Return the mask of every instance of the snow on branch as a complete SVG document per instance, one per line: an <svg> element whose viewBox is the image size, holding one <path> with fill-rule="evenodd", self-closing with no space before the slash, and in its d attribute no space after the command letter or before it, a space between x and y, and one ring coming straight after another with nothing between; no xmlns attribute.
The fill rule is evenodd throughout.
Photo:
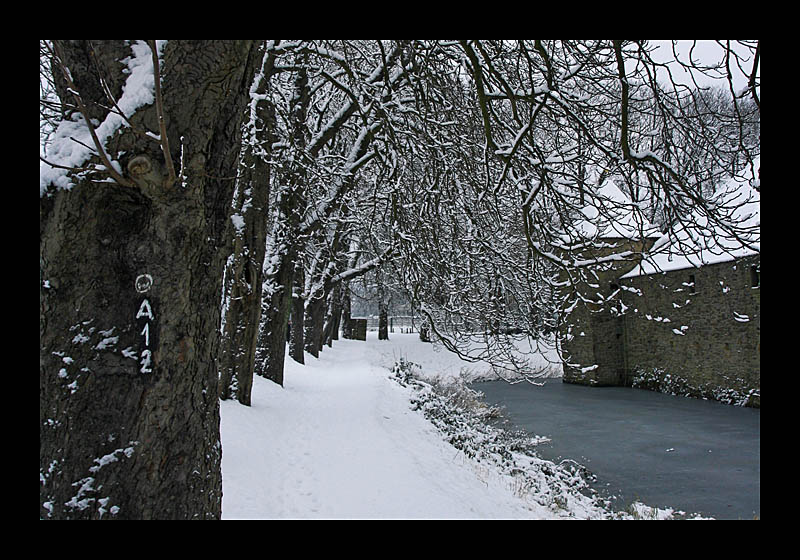
<svg viewBox="0 0 800 560"><path fill-rule="evenodd" d="M357 277L361 276L378 267L392 257L395 252L395 248L387 248L382 254L359 265L348 269L333 276L325 283L331 287L341 282L345 282Z"/></svg>
<svg viewBox="0 0 800 560"><path fill-rule="evenodd" d="M95 155L100 158L103 172L107 173L118 185L135 186L132 182L122 176L122 169L118 162L110 158L105 148L107 141L121 128L129 125L128 120L138 109L155 102L155 90L153 54L146 41L138 41L130 46L134 55L121 61L128 67L129 74L123 87L121 98L114 103L119 111L109 111L103 123L95 124L88 117L88 111L67 67L58 41L54 41L54 58L62 73L69 92L75 101L80 114L61 121L53 135L47 158L40 166L40 197L46 194L51 185L61 189L70 189L74 185L69 172L99 171L98 167L87 167L86 162ZM158 49L163 48L165 41L157 41Z"/></svg>

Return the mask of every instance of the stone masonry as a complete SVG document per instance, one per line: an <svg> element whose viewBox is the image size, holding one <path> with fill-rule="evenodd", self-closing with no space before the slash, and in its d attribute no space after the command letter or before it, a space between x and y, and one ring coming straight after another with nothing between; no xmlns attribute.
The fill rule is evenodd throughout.
<svg viewBox="0 0 800 560"><path fill-rule="evenodd" d="M735 260L653 274L626 277L625 273L633 267L618 268L602 276L596 288L604 300L601 304L580 304L572 308L561 332L564 357L564 382L600 386L630 386L760 408L760 255L754 255Z"/></svg>

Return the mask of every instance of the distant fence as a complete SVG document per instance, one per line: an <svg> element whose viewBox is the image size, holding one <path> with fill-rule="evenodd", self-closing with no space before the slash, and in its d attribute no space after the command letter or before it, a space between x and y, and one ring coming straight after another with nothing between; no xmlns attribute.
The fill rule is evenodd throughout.
<svg viewBox="0 0 800 560"><path fill-rule="evenodd" d="M409 333L413 333L417 332L421 322L421 317L408 315L406 316L398 315L388 317L389 323L389 332ZM379 319L377 316L372 316L368 317L353 317L367 320L367 331L378 331Z"/></svg>

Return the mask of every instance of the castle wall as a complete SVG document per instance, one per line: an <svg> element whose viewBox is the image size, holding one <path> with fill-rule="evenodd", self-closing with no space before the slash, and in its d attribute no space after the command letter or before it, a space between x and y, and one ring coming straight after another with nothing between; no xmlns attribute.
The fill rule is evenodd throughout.
<svg viewBox="0 0 800 560"><path fill-rule="evenodd" d="M633 258L608 261L603 266L592 267L597 277L590 282L570 282L572 290L582 296L574 294L570 301L577 301L560 327L561 347L564 355L563 382L599 386L613 386L631 384L627 381L624 348L624 318L620 315L618 301L612 301L604 306L602 302L616 290L610 287L622 275L634 268L638 263L637 255L651 247L654 239L637 240L617 239L608 241L607 246L601 249L593 248L591 253L579 255L584 259L601 259L607 255L631 253Z"/></svg>
<svg viewBox="0 0 800 560"><path fill-rule="evenodd" d="M760 256L751 256L740 260L611 281L597 290L606 289L607 305L577 305L572 311L562 333L562 348L565 358L563 382L591 385L627 385L675 394L712 399L734 404L760 407L760 271Z"/></svg>
<svg viewBox="0 0 800 560"><path fill-rule="evenodd" d="M673 393L760 407L760 286L753 286L756 281L752 267L760 265L760 255L738 260L659 274L621 279L622 302L626 308L623 345L626 363L626 375L633 386Z"/></svg>
<svg viewBox="0 0 800 560"><path fill-rule="evenodd" d="M570 314L569 335L562 338L562 350L566 359L562 381L570 383L597 386L615 386L627 384L624 354L624 319L592 306L580 306Z"/></svg>

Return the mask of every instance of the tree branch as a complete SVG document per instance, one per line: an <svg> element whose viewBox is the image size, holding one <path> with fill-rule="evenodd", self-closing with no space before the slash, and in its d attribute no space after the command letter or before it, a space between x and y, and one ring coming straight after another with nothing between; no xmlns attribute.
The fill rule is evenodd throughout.
<svg viewBox="0 0 800 560"><path fill-rule="evenodd" d="M162 96L160 82L160 69L156 44L154 40L148 40L147 43L150 47L152 54L154 75L155 97L155 101L159 124L160 134L160 142L168 173L168 177L165 183L165 188L170 188L176 180L176 174L169 147L168 139L164 117Z"/></svg>
<svg viewBox="0 0 800 560"><path fill-rule="evenodd" d="M749 78L748 85L755 103L760 113L760 101L756 87L756 77L758 72L760 57L760 39L757 43L753 63L753 67Z"/></svg>
<svg viewBox="0 0 800 560"><path fill-rule="evenodd" d="M134 183L129 180L124 178L112 165L93 127L89 118L88 112L65 64L59 42L54 40L53 47L55 55L69 90L73 95L79 110L83 116L99 156L107 171L118 184L129 187L135 187Z"/></svg>

